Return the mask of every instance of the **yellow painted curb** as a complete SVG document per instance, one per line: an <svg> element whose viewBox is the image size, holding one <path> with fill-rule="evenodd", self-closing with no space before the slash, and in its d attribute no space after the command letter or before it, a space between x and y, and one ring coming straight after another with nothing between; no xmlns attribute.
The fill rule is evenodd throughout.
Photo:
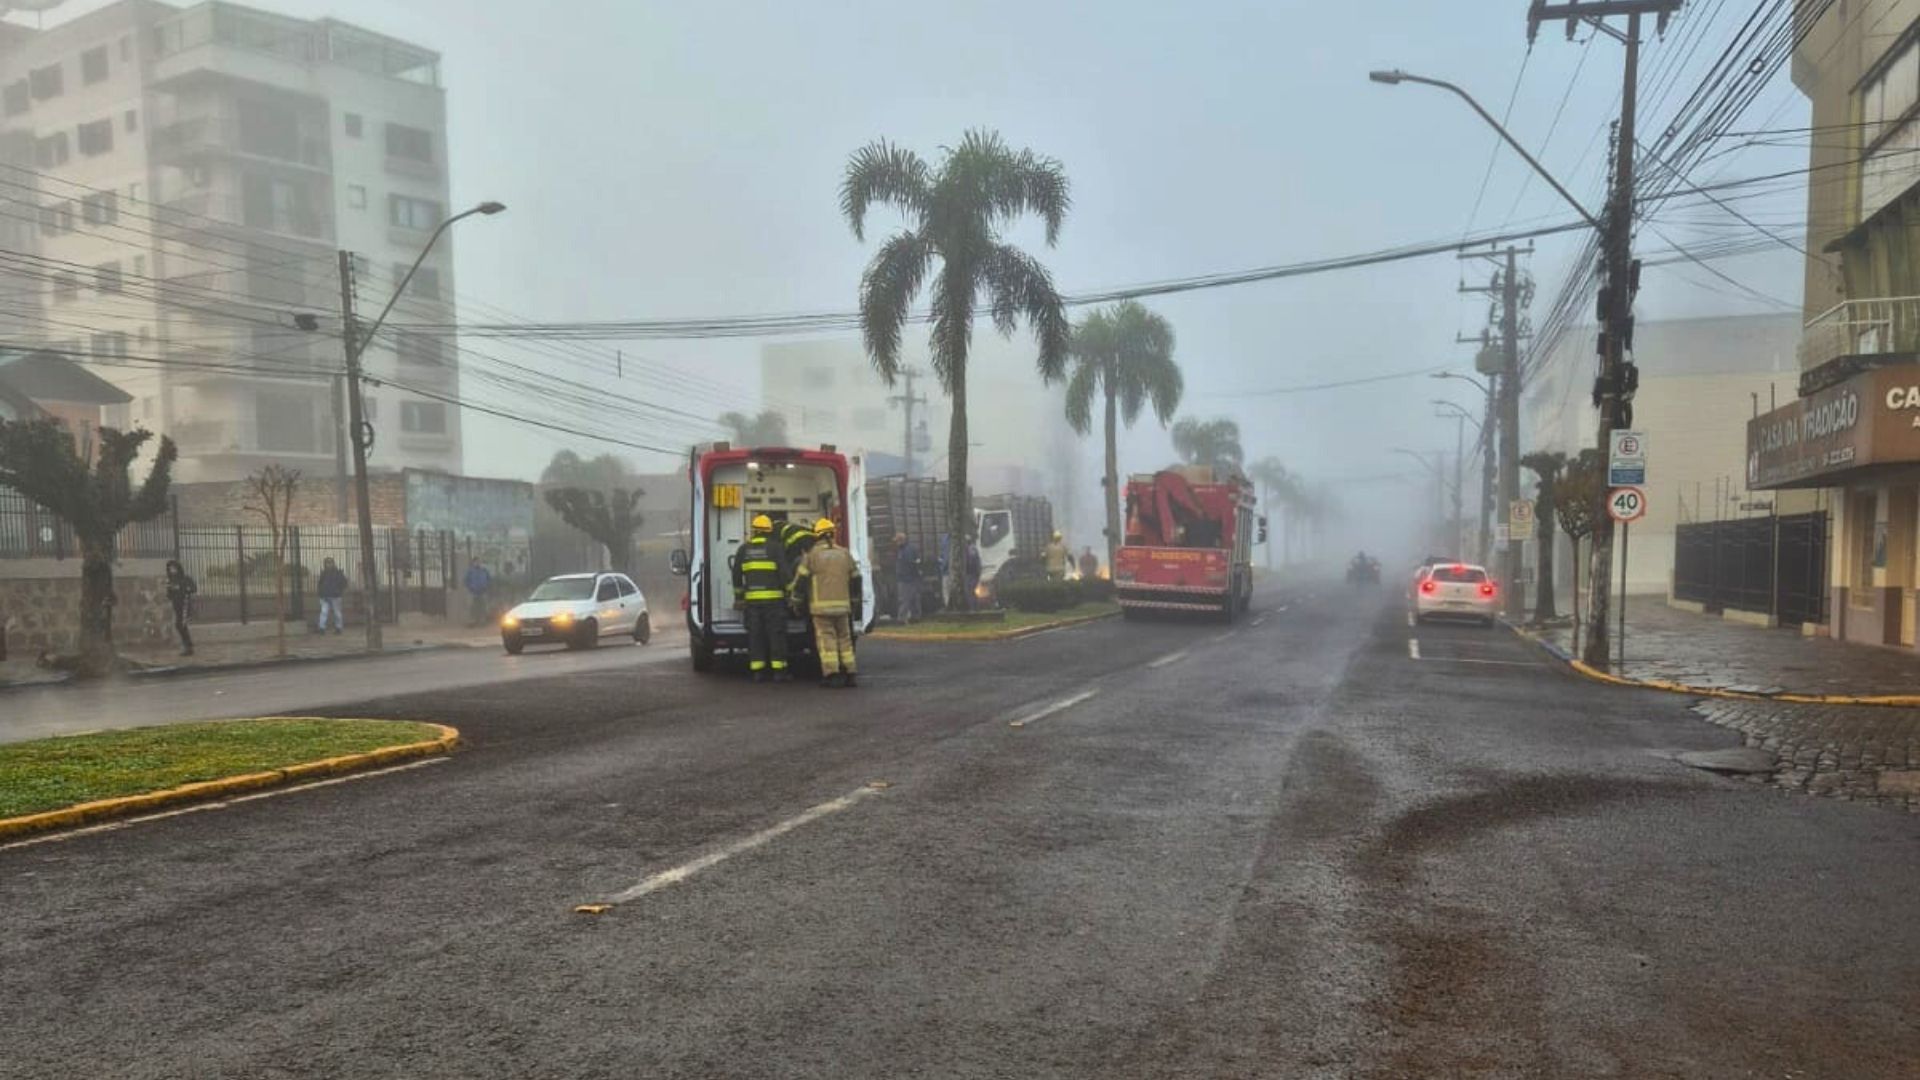
<svg viewBox="0 0 1920 1080"><path fill-rule="evenodd" d="M1740 700L1805 704L1846 705L1909 708L1920 707L1920 695L1830 695L1789 692L1761 694L1715 687L1696 686L1663 679L1637 679L1603 672L1578 659L1562 660L1563 664L1589 679L1617 686L1656 690L1688 696ZM1547 649L1539 636L1516 627L1511 627L1517 635L1538 645L1556 659L1560 659L1559 654Z"/></svg>
<svg viewBox="0 0 1920 1080"><path fill-rule="evenodd" d="M0 838L71 827L194 802L212 800L296 781L308 780L366 769L399 761L448 752L459 743L459 731L447 725L428 724L440 732L438 738L302 763L265 771L192 783L158 791L93 801L59 809L0 820ZM340 719L312 717L260 717L256 720Z"/></svg>
<svg viewBox="0 0 1920 1080"><path fill-rule="evenodd" d="M987 642L1012 640L1055 629L1116 617L1120 612L1114 611L1091 614L1008 630L966 631L950 634L936 634L883 630L871 632L867 636L878 640L910 642Z"/></svg>

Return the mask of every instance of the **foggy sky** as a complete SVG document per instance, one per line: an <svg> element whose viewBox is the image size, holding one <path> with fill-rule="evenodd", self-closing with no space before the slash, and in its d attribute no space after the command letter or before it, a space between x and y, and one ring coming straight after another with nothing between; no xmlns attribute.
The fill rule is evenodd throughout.
<svg viewBox="0 0 1920 1080"><path fill-rule="evenodd" d="M881 135L931 157L970 127L985 127L1065 163L1075 200L1057 249L1042 253L1064 291L1076 291L1457 237L1464 229L1495 138L1462 104L1433 89L1371 85L1367 70L1391 66L1461 82L1498 115L1526 63L1511 128L1597 212L1601 200L1602 128L1617 103L1622 49L1604 38L1588 48L1547 27L1528 58L1523 1L1380 0L1344 5L1267 0L1179 5L1118 0L1095 6L1015 0L960 3L500 3L489 0L273 0L263 6L301 16L331 15L440 50L444 58L454 205L498 198L509 213L460 227L456 268L458 293L543 321L851 309L869 245L855 243L836 210L836 188L850 151ZM1240 419L1251 456L1273 453L1309 477L1332 479L1408 471L1386 446L1452 447L1453 426L1431 416L1436 395L1472 403L1469 387L1416 379L1293 397L1247 397L1247 392L1452 362L1467 370L1471 352L1452 339L1481 328L1485 302L1456 295L1462 267L1447 257L1147 301L1175 324L1189 392L1182 412ZM469 414L465 434L468 473L530 478L560 445L595 453L605 448ZM626 353L744 387L736 406L755 406L759 342L633 344ZM1641 317L1764 310L1692 267L1648 272ZM1473 227L1563 220L1571 212L1537 182L1510 214L1526 166L1503 149ZM1796 302L1803 264L1786 250L1715 264L1744 283ZM1738 127L1805 125L1806 105L1782 76ZM1804 150L1786 148L1727 155L1696 180L1803 167ZM1562 277L1578 237L1539 242L1537 319ZM1171 452L1150 421L1123 445L1133 467L1157 467ZM676 401L658 374L627 380L623 392ZM1581 70L1551 144L1540 144L1577 65ZM1771 221L1797 219L1804 207L1791 196L1766 205ZM488 353L521 360L512 343L489 342ZM717 414L723 403L705 396L684 407ZM1697 72L1723 43L1721 33L1694 61ZM1672 224L1676 240L1715 235ZM1663 60L1658 42L1643 53L1647 69ZM883 213L868 232L882 237L894 221ZM643 470L671 463L632 453ZM1013 237L1039 251L1037 229Z"/></svg>

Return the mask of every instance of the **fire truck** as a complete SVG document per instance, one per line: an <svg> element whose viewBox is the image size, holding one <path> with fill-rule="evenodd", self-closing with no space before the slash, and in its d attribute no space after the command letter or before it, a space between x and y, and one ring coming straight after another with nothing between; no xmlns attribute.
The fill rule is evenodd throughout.
<svg viewBox="0 0 1920 1080"><path fill-rule="evenodd" d="M719 654L746 651L747 637L742 609L736 604L731 571L731 556L746 538L752 517L763 513L777 523L790 520L810 527L823 516L836 522L838 541L848 546L862 573L863 596L854 631L864 633L875 616L874 579L870 566L863 454L841 452L829 444L812 450L782 447L734 448L723 442L693 448L688 465L691 490L690 549L673 552L673 571L689 578L682 604L688 626L692 667L701 673L712 670ZM802 661L813 654L810 625L796 616L788 621L789 656Z"/></svg>
<svg viewBox="0 0 1920 1080"><path fill-rule="evenodd" d="M1265 539L1266 520L1257 516L1252 484L1239 474L1223 474L1207 467L1182 467L1131 476L1125 488L1125 543L1116 553L1112 574L1118 601L1128 619L1150 612L1204 612L1230 622L1249 607L1252 591L1252 545Z"/></svg>

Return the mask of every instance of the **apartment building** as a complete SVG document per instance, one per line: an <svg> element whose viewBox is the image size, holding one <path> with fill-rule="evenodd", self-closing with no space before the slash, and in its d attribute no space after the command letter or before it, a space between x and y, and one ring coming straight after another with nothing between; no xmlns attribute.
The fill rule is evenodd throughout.
<svg viewBox="0 0 1920 1080"><path fill-rule="evenodd" d="M181 480L232 480L272 461L331 476L342 431L336 393L342 358L337 250L355 252L354 283L362 307L378 309L448 209L445 97L435 52L332 19L304 20L219 1L178 7L155 0L124 0L62 22L55 8L45 30L0 20L0 283L11 299L0 313L0 340L81 356L133 398L116 419L170 434L180 447ZM374 468L460 469L460 422L454 407L428 396L457 396L460 372L451 340L435 335L386 335L366 354L369 417L377 431ZM410 321L452 323L452 249L450 236L437 245L398 311Z"/></svg>
<svg viewBox="0 0 1920 1080"><path fill-rule="evenodd" d="M1920 583L1920 313L1920 116L1920 0L1848 0L1825 6L1800 43L1791 65L1794 82L1811 103L1805 322L1798 345L1796 395L1748 424L1746 444L1748 486L1775 491L1823 491L1833 517L1827 576L1827 625L1835 638L1911 648L1916 642L1916 585Z"/></svg>

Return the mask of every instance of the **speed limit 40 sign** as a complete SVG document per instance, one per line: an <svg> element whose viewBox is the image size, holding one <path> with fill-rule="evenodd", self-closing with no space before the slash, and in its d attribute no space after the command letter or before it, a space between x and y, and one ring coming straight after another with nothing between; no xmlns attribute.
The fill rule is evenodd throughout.
<svg viewBox="0 0 1920 1080"><path fill-rule="evenodd" d="M1628 486L1613 489L1608 493L1607 504L1609 515L1613 520L1624 523L1636 521L1646 514L1646 497L1644 491L1640 488Z"/></svg>

